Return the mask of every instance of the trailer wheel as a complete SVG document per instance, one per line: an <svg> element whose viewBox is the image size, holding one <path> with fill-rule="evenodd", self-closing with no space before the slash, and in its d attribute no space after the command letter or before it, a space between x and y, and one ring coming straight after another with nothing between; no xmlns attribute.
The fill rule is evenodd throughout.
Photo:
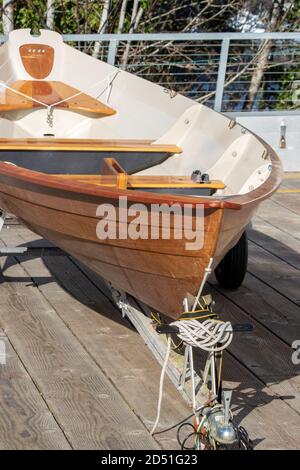
<svg viewBox="0 0 300 470"><path fill-rule="evenodd" d="M244 232L240 239L237 243L225 256L219 264L215 270L215 275L218 282L221 287L228 289L237 289L242 283L244 279L246 273L248 261L248 241L246 232Z"/></svg>

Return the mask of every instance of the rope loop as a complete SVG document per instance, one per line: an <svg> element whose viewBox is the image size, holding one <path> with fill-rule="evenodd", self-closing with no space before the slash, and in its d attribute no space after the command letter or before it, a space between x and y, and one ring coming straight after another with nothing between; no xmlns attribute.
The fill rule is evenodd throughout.
<svg viewBox="0 0 300 470"><path fill-rule="evenodd" d="M176 321L170 324L179 328L178 337L185 343L191 346L210 352L212 351L217 352L226 349L232 341L233 333L231 322L224 322L211 319L207 319L202 322L195 320Z"/></svg>

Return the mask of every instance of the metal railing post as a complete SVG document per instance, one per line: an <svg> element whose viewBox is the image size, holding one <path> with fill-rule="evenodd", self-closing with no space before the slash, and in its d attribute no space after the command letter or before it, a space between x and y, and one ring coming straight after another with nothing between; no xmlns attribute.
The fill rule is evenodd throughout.
<svg viewBox="0 0 300 470"><path fill-rule="evenodd" d="M224 86L226 74L228 56L230 41L229 37L222 40L220 56L216 88L216 91L214 105L214 109L220 113L222 109L222 102L223 98Z"/></svg>
<svg viewBox="0 0 300 470"><path fill-rule="evenodd" d="M111 65L115 65L115 61L116 57L117 47L118 41L114 39L110 39L109 44L108 54L107 63Z"/></svg>
<svg viewBox="0 0 300 470"><path fill-rule="evenodd" d="M118 41L114 39L109 39L109 45L108 50L107 63L111 65L115 65L115 61L116 57L117 47Z"/></svg>

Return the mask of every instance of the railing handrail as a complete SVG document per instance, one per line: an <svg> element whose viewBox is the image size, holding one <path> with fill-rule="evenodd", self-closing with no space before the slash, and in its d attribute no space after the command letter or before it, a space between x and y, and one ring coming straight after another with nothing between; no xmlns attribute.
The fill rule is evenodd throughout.
<svg viewBox="0 0 300 470"><path fill-rule="evenodd" d="M84 41L111 40L118 40L116 41L129 40L135 41L142 40L175 40L204 40L208 39L213 40L232 39L230 40L241 39L245 40L254 39L300 39L300 32L279 32L257 33L246 33L224 32L216 33L212 32L210 33L155 33L107 34L63 34L63 39L66 41L75 41L80 40Z"/></svg>
<svg viewBox="0 0 300 470"><path fill-rule="evenodd" d="M133 41L146 40L152 41L161 40L170 40L174 41L179 40L179 41L186 40L207 40L205 39L213 40L232 39L230 40L241 39L245 40L258 39L258 40L265 39L289 39L300 40L300 32L277 32L255 33L220 32L213 32L199 33L195 32L191 33L173 33L167 32L165 33L125 33L119 34L113 33L71 34L62 34L64 41L103 41L118 40L116 41L129 40ZM0 41L3 42L9 38L4 35L0 35Z"/></svg>

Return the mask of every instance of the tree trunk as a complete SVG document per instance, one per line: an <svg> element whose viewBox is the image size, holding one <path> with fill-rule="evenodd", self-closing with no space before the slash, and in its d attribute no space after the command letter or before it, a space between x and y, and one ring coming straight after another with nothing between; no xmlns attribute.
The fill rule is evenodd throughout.
<svg viewBox="0 0 300 470"><path fill-rule="evenodd" d="M139 0L134 0L134 1L131 18L131 22L129 32L130 34L134 32L134 31L137 27L143 13L143 9L141 6L138 10L139 4ZM126 47L123 55L122 62L122 68L125 69L128 61L129 52L130 48L130 41L127 41Z"/></svg>
<svg viewBox="0 0 300 470"><path fill-rule="evenodd" d="M103 3L103 9L98 30L98 34L102 33L106 33L105 32L107 28L107 25L109 13L110 8L111 0L104 0ZM92 56L96 58L100 57L99 56L101 45L101 41L96 41L94 47L93 53Z"/></svg>
<svg viewBox="0 0 300 470"><path fill-rule="evenodd" d="M55 7L55 0L47 0L47 11L46 24L48 29L53 30L54 28Z"/></svg>
<svg viewBox="0 0 300 470"><path fill-rule="evenodd" d="M117 33L120 34L122 33L125 20L126 12L126 11L128 0L123 0L122 3L120 13L118 26Z"/></svg>
<svg viewBox="0 0 300 470"><path fill-rule="evenodd" d="M3 0L3 11L2 15L3 29L4 34L7 35L14 29L13 7L14 0Z"/></svg>
<svg viewBox="0 0 300 470"><path fill-rule="evenodd" d="M264 44L261 54L259 56L257 64L252 76L248 92L247 102L244 109L251 110L260 87L267 64L272 45L272 41L268 40ZM282 2L274 1L270 21L268 26L266 29L267 32L271 32L276 30L280 17L281 7L285 6L284 5L284 0Z"/></svg>

